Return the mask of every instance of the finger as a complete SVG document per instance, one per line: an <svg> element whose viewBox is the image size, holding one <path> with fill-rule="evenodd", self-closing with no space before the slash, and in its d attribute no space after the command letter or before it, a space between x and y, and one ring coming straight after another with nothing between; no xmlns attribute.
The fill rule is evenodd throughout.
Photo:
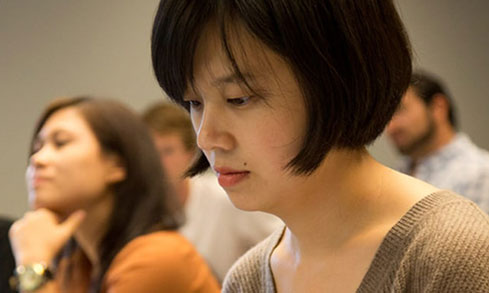
<svg viewBox="0 0 489 293"><path fill-rule="evenodd" d="M21 224L21 220L19 219L13 223L9 229L8 234L10 239L12 239L19 229L19 227Z"/></svg>
<svg viewBox="0 0 489 293"><path fill-rule="evenodd" d="M85 218L86 214L86 212L82 210L78 210L74 212L73 212L65 221L60 224L60 229L64 235L68 238L72 235L73 235L76 230Z"/></svg>

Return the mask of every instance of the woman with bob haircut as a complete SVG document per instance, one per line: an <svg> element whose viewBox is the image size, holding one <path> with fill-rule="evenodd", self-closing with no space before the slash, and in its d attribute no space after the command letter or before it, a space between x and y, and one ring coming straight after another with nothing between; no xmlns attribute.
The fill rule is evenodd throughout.
<svg viewBox="0 0 489 293"><path fill-rule="evenodd" d="M189 242L173 230L179 226L180 210L174 194L169 191L149 131L137 115L119 102L106 99L85 97L56 99L46 108L35 128L30 148L29 164L26 173L30 204L33 210L14 223L9 233L17 266L16 271L16 281L19 291L39 292L219 292L219 287L204 261Z"/></svg>
<svg viewBox="0 0 489 293"><path fill-rule="evenodd" d="M448 191L444 191L385 167L371 158L365 147L381 133L396 109L409 83L412 68L408 38L392 0L201 0L161 0L155 19L152 37L152 56L155 73L160 85L170 98L189 109L203 155L187 173L192 176L211 166L235 206L244 210L269 212L281 218L287 225L243 256L228 273L223 286L225 292L489 292L489 218L471 202Z"/></svg>

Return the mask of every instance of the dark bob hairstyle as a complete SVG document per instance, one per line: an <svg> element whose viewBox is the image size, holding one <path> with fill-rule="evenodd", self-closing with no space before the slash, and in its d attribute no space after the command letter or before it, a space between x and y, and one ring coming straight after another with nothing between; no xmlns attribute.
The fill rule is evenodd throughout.
<svg viewBox="0 0 489 293"><path fill-rule="evenodd" d="M155 19L152 36L152 57L155 74L160 85L170 98L188 108L182 98L187 88L193 83L194 57L198 42L206 26L217 23L216 32L220 34L221 44L229 59L230 68L248 85L236 62L235 53L240 51L239 45L231 41L238 27L243 28L252 36L287 61L300 85L308 115L308 122L301 151L287 164L298 174L308 174L314 171L332 147L356 149L371 143L382 131L396 109L409 83L411 72L411 52L407 35L392 0L198 0L161 0ZM200 160L189 170L188 175L194 175L209 167L202 155Z"/></svg>
<svg viewBox="0 0 489 293"><path fill-rule="evenodd" d="M55 99L46 109L40 118L35 128L30 150L31 156L35 151L36 141L39 133L46 122L57 111L67 108L75 108L87 122L98 141L103 152L117 155L126 169L126 178L122 181L113 185L114 199L114 206L107 225L108 229L99 244L99 257L101 265L101 270L91 290L99 292L103 277L114 257L128 242L138 236L162 229L172 230L178 228L180 220L180 210L175 196L164 181L164 175L159 162L159 157L147 128L140 118L121 103L107 99L83 97ZM73 239L65 248L64 254L68 254L77 246Z"/></svg>

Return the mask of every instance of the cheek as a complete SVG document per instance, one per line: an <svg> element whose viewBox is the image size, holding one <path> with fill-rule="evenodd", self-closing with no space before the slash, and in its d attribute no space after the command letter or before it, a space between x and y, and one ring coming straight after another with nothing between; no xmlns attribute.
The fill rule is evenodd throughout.
<svg viewBox="0 0 489 293"><path fill-rule="evenodd" d="M166 155L161 155L161 162L164 168L169 168L167 167L171 166L172 160L172 156Z"/></svg>
<svg viewBox="0 0 489 293"><path fill-rule="evenodd" d="M180 159L181 164L180 165L186 170L191 164L193 160L195 154L187 152L182 152Z"/></svg>
<svg viewBox="0 0 489 293"><path fill-rule="evenodd" d="M180 177L186 169L186 166L184 161L179 154L174 154L165 156L162 161L163 163L163 168L166 175L167 176L171 177L172 181L174 179L179 179Z"/></svg>
<svg viewBox="0 0 489 293"><path fill-rule="evenodd" d="M163 161L163 168L165 172L165 174L170 176L174 176L176 167L174 158L171 156L166 156L164 160Z"/></svg>
<svg viewBox="0 0 489 293"><path fill-rule="evenodd" d="M179 165L181 161L181 159L179 155L175 153L170 154L172 155L166 155L164 159L165 165L168 166L169 169L172 169L176 166L174 165Z"/></svg>
<svg viewBox="0 0 489 293"><path fill-rule="evenodd" d="M303 133L301 131L301 126L296 124L291 123L291 121L283 121L281 124L280 121L264 121L264 126L257 128L256 132L251 132L250 144L254 150L255 156L261 157L264 162L268 162L276 168L280 168L283 169L289 161L297 155L300 150L303 137Z"/></svg>
<svg viewBox="0 0 489 293"><path fill-rule="evenodd" d="M98 160L94 160L92 156L91 158L81 159L66 165L64 169L59 171L63 174L64 183L62 182L64 191L66 192L66 196L81 197L89 197L96 196L101 193L104 192L107 187L106 181L107 176L105 167Z"/></svg>
<svg viewBox="0 0 489 293"><path fill-rule="evenodd" d="M418 132L422 131L427 127L428 123L428 119L421 113L416 113L411 116L409 120L405 122L406 128L407 128L411 130L411 132Z"/></svg>
<svg viewBox="0 0 489 293"><path fill-rule="evenodd" d="M410 111L405 111L407 112L400 113L396 116L393 119L393 128L397 129L401 129L405 131L410 131L410 129L415 128L417 128L415 126L420 123L419 115Z"/></svg>

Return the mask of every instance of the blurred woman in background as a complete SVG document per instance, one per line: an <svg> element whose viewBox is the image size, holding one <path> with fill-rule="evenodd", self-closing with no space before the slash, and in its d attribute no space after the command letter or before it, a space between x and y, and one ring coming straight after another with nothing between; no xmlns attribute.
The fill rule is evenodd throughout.
<svg viewBox="0 0 489 293"><path fill-rule="evenodd" d="M41 116L35 130L31 145L27 179L30 203L33 210L11 226L10 237L16 262L17 285L20 291L54 292L219 292L218 285L203 260L188 241L174 231L179 225L180 208L174 196L161 179L163 175L159 162L158 156L146 127L135 114L116 101L83 97L57 100L50 104Z"/></svg>

